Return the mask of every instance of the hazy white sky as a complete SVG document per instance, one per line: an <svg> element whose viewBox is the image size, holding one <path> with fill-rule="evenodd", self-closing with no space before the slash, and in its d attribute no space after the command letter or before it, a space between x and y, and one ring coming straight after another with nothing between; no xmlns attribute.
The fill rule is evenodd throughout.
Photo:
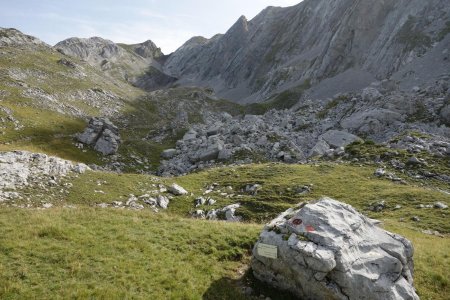
<svg viewBox="0 0 450 300"><path fill-rule="evenodd" d="M100 36L117 42L130 43L136 43L151 39L167 54L175 50L191 37L198 35L209 37L217 33L224 33L241 15L245 15L249 20L267 6L292 6L302 1L300 0L226 0L222 1L200 0L98 0L0 0L0 27L14 27L28 34L34 35L52 45L68 37L83 37Z"/></svg>

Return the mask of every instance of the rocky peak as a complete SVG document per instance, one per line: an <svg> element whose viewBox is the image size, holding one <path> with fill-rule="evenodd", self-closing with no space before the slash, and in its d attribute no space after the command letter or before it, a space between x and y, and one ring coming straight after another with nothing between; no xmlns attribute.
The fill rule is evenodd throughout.
<svg viewBox="0 0 450 300"><path fill-rule="evenodd" d="M163 54L160 48L158 48L154 42L150 40L148 40L144 42L139 44L130 45L133 49L135 53L144 58L149 59L157 58L158 57L163 56Z"/></svg>
<svg viewBox="0 0 450 300"><path fill-rule="evenodd" d="M55 49L67 55L73 56L87 61L90 63L96 64L101 62L105 59L115 58L123 54L124 50L111 41L98 37L85 38L81 38L73 37L75 38L70 38L58 43L54 47Z"/></svg>
<svg viewBox="0 0 450 300"><path fill-rule="evenodd" d="M0 47L8 47L31 46L33 47L38 46L50 47L48 45L37 38L29 35L24 34L18 30L13 28L0 28Z"/></svg>
<svg viewBox="0 0 450 300"><path fill-rule="evenodd" d="M248 21L247 19L243 14L227 32L226 35L243 34L245 34L247 31L248 33Z"/></svg>
<svg viewBox="0 0 450 300"><path fill-rule="evenodd" d="M192 46L203 45L207 43L208 41L208 39L202 36L196 36L191 38L186 42L184 43L182 47L187 47Z"/></svg>

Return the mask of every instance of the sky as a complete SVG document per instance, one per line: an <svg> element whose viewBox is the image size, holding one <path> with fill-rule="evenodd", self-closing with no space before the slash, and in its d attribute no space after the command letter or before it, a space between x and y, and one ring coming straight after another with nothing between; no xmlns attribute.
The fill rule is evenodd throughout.
<svg viewBox="0 0 450 300"><path fill-rule="evenodd" d="M251 19L267 6L293 6L302 0L159 0L15 0L0 0L0 27L15 28L27 34L35 36L52 45L69 37L80 37L84 38L98 36L111 40L117 43L138 43L151 39L166 54L173 52L191 37L200 35L208 38L218 33L225 33L242 14Z"/></svg>

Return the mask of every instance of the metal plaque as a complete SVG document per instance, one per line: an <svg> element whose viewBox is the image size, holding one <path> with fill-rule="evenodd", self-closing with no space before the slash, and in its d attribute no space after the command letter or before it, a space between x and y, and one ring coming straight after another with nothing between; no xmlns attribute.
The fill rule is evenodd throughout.
<svg viewBox="0 0 450 300"><path fill-rule="evenodd" d="M277 259L278 250L276 246L260 243L259 243L257 247L257 249L258 255L269 258L276 259Z"/></svg>

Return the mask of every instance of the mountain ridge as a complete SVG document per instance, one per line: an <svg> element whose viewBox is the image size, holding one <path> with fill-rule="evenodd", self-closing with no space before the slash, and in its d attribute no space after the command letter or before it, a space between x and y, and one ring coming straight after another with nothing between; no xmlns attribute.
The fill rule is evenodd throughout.
<svg viewBox="0 0 450 300"><path fill-rule="evenodd" d="M260 102L287 88L301 84L308 79L314 85L325 79L334 77L349 69L354 68L371 74L379 80L389 77L403 66L429 50L437 39L438 32L446 27L443 20L450 18L450 9L443 0L426 1L390 1L375 2L366 0L356 1L351 0L335 2L306 0L295 6L284 8L268 7L250 21L241 17L225 34L207 42L190 48L182 47L170 55L164 66L164 71L170 75L179 78L179 84L196 84L214 88L219 95L240 102ZM426 13L430 15L429 25L423 22Z"/></svg>

